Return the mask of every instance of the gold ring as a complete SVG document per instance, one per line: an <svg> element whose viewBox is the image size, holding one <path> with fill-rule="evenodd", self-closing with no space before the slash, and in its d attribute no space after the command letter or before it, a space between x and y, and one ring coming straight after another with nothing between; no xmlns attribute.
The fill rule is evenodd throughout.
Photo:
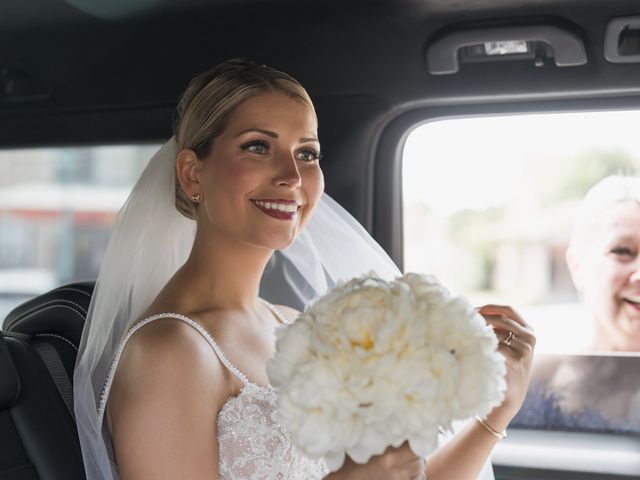
<svg viewBox="0 0 640 480"><path fill-rule="evenodd" d="M506 346L510 346L512 342L515 337L515 334L511 331L509 331L509 333L505 340L504 339L504 343Z"/></svg>

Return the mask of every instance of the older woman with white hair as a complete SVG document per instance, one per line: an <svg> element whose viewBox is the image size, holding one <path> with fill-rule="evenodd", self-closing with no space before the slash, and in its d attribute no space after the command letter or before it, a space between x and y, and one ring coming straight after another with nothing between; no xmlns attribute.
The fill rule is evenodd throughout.
<svg viewBox="0 0 640 480"><path fill-rule="evenodd" d="M566 256L568 267L575 286L593 321L594 333L591 348L600 351L640 351L640 178L631 176L608 176L591 188L581 203Z"/></svg>
<svg viewBox="0 0 640 480"><path fill-rule="evenodd" d="M590 318L591 324L584 327L593 330L591 341L580 355L566 355L542 357L537 359L532 378L530 393L515 423L521 426L557 429L594 429L600 431L634 431L640 428L640 391L637 380L638 356L629 352L640 352L640 177L615 175L604 178L589 190L580 205L566 256L567 264L575 286Z"/></svg>

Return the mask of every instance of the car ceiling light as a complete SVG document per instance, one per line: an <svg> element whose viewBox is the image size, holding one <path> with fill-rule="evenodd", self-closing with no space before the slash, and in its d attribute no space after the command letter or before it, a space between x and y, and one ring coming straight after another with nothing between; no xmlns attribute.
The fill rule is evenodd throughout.
<svg viewBox="0 0 640 480"><path fill-rule="evenodd" d="M486 42L483 44L486 56L504 55L527 53L529 52L529 47L527 41L517 40L512 41L508 41Z"/></svg>

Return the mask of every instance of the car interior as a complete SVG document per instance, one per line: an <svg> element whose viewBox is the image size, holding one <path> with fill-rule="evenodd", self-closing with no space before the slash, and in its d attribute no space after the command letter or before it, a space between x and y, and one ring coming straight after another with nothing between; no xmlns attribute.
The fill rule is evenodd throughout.
<svg viewBox="0 0 640 480"><path fill-rule="evenodd" d="M640 3L628 0L279 0L4 0L0 6L0 151L0 199L12 171L5 159L22 149L161 144L171 136L174 112L179 96L194 75L228 59L242 57L283 70L298 79L311 94L318 116L326 191L357 218L402 269L405 265L402 154L407 137L419 126L446 119L586 111L620 111L640 109ZM13 307L0 322L0 480L86 478L73 415L73 369L96 276L65 277L55 287ZM607 480L640 478L640 431L555 431L514 427L496 448L493 459L496 480ZM545 144L544 132L526 131L526 144ZM10 237L12 222L0 223L0 241ZM497 145L505 139L498 133L490 140ZM8 213L0 200L0 221ZM4 259L0 242L0 270ZM454 142L467 142L463 134Z"/></svg>

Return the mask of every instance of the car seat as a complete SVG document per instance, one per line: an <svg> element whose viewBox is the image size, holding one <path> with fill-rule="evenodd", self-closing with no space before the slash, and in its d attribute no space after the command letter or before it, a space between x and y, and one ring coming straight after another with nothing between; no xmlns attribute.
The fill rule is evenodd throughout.
<svg viewBox="0 0 640 480"><path fill-rule="evenodd" d="M0 480L31 480L84 479L85 475L73 412L73 371L83 327L95 282L81 282L63 286L28 301L14 309L3 322L3 330L0 334Z"/></svg>

